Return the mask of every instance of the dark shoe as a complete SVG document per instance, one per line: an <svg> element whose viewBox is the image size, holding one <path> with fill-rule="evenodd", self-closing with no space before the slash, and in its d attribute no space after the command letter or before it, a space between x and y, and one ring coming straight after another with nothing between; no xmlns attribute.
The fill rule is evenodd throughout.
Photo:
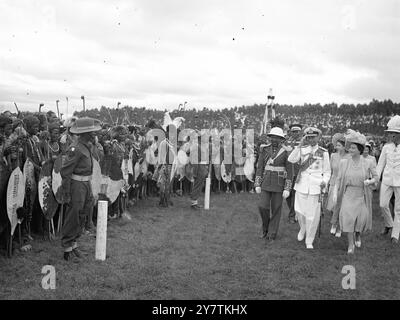
<svg viewBox="0 0 400 320"><path fill-rule="evenodd" d="M81 251L77 248L76 248L72 250L72 252L76 257L81 259L82 257L83 259L83 255Z"/></svg>
<svg viewBox="0 0 400 320"><path fill-rule="evenodd" d="M276 240L276 235L268 235L267 237L267 241L270 242L274 242L275 238Z"/></svg>
<svg viewBox="0 0 400 320"><path fill-rule="evenodd" d="M385 235L389 234L392 230L392 228L390 227L385 227L381 233L381 235Z"/></svg>
<svg viewBox="0 0 400 320"><path fill-rule="evenodd" d="M69 261L67 262L72 262L76 263L80 262L80 260L72 251L70 252L64 252L64 260Z"/></svg>
<svg viewBox="0 0 400 320"><path fill-rule="evenodd" d="M268 237L268 236L266 232L262 232L261 236L260 234L259 237L259 238L264 239Z"/></svg>
<svg viewBox="0 0 400 320"><path fill-rule="evenodd" d="M203 208L202 207L196 204L197 205L191 205L191 209L195 210L199 210Z"/></svg>
<svg viewBox="0 0 400 320"><path fill-rule="evenodd" d="M399 240L393 237L391 239L391 243L394 245L398 244L398 242Z"/></svg>

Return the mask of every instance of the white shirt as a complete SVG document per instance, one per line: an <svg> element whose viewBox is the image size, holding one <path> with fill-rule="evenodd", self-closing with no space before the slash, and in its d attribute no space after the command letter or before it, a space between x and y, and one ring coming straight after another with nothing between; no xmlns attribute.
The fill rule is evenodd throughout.
<svg viewBox="0 0 400 320"><path fill-rule="evenodd" d="M314 163L301 173L299 182L295 184L294 189L295 190L302 193L315 195L321 193L320 185L323 180L327 186L330 179L331 173L330 163L329 158L329 153L326 151L323 152L323 157L314 156L318 158ZM314 147L309 146L303 147L300 149L297 145L288 158L288 161L292 163L297 163L300 159L301 163L307 160L310 156L315 154L319 147L318 145L312 146Z"/></svg>
<svg viewBox="0 0 400 320"><path fill-rule="evenodd" d="M400 187L400 144L396 147L394 143L392 142L384 145L378 163L377 167L377 171L378 177L380 177L383 172L382 183L386 185L396 187Z"/></svg>

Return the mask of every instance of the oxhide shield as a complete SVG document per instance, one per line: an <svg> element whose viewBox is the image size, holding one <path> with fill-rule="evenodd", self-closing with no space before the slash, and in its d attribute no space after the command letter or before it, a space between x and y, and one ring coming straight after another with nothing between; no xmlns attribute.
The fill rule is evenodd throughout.
<svg viewBox="0 0 400 320"><path fill-rule="evenodd" d="M9 168L4 161L0 159L0 235L6 227L8 222L6 194L9 178L11 173Z"/></svg>
<svg viewBox="0 0 400 320"><path fill-rule="evenodd" d="M18 166L13 171L10 176L8 183L7 190L7 212L8 216L11 226L11 235L13 235L16 227L18 223L17 213L17 209L21 208L24 204L25 192L25 178L22 172Z"/></svg>
<svg viewBox="0 0 400 320"><path fill-rule="evenodd" d="M52 175L54 162L51 159L44 164L42 168L39 176L38 191L39 202L43 213L46 219L51 220L54 216L56 212L58 207L58 203L54 195L52 187Z"/></svg>
<svg viewBox="0 0 400 320"><path fill-rule="evenodd" d="M31 221L32 219L32 215L35 198L36 198L38 189L37 188L37 184L35 174L35 168L33 163L31 159L27 158L25 162L23 169L23 174L25 181L25 208L28 209L28 214L27 221Z"/></svg>
<svg viewBox="0 0 400 320"><path fill-rule="evenodd" d="M104 193L111 203L114 203L119 196L120 192L124 185L124 181L122 172L121 167L118 163L117 157L110 155L105 155L103 160L101 164L102 180L101 189L101 193Z"/></svg>
<svg viewBox="0 0 400 320"><path fill-rule="evenodd" d="M255 166L254 168L255 162L255 158L254 154L253 154L246 158L245 164L243 170L246 177L249 181L254 182L253 179L255 171Z"/></svg>
<svg viewBox="0 0 400 320"><path fill-rule="evenodd" d="M91 185L93 196L95 200L95 202L96 204L99 198L99 194L101 190L101 185L103 180L102 176L101 169L99 162L95 159L93 159L93 169L92 176Z"/></svg>
<svg viewBox="0 0 400 320"><path fill-rule="evenodd" d="M61 156L58 156L53 165L52 176L52 187L53 193L57 202L60 204L62 203L62 191L61 193L62 178L60 173L63 161L63 156L59 155Z"/></svg>
<svg viewBox="0 0 400 320"><path fill-rule="evenodd" d="M140 165L139 161L135 163L134 170L134 181L136 182L140 174Z"/></svg>
<svg viewBox="0 0 400 320"><path fill-rule="evenodd" d="M221 176L222 180L226 183L230 183L232 179L232 176L230 171L230 166L226 166L224 162L222 162L221 165Z"/></svg>

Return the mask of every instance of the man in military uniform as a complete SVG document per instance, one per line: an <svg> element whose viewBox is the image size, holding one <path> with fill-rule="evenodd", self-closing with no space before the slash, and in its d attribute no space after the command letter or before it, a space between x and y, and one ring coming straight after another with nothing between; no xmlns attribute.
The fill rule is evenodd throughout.
<svg viewBox="0 0 400 320"><path fill-rule="evenodd" d="M293 124L289 126L290 132L289 138L286 144L290 150L291 151L293 151L295 147L299 145L302 137L302 125L298 124ZM289 222L293 224L297 221L295 213L294 205L295 195L295 191L292 185L292 188L289 197L286 199L289 210L289 216L288 214ZM296 180L299 169L299 168L298 164L290 164L292 165L293 177L293 181L295 181Z"/></svg>
<svg viewBox="0 0 400 320"><path fill-rule="evenodd" d="M397 244L399 240L400 228L400 116L396 115L387 123L388 129L386 131L390 136L390 142L384 145L378 162L377 169L378 176L383 178L380 189L380 206L384 220L385 227L382 233L383 235L391 233L391 240L393 244ZM393 195L395 196L394 211L395 215L393 219L390 210L390 202Z"/></svg>
<svg viewBox="0 0 400 320"><path fill-rule="evenodd" d="M261 198L259 204L259 210L262 220L262 233L261 238L265 238L270 241L275 239L278 231L281 215L282 201L289 196L292 185L292 175L291 164L287 161L290 151L283 143L285 139L284 134L282 129L278 127L273 127L268 135L270 139L271 143L262 147L257 164L255 183L255 188L257 193L261 194Z"/></svg>
<svg viewBox="0 0 400 320"><path fill-rule="evenodd" d="M96 131L101 130L100 121L89 118L81 118L76 120L69 132L79 135L78 140L72 143L69 148L64 162L61 169L63 202L67 204L62 231L62 235L61 239L64 250L64 259L73 261L83 257L78 249L77 240L80 236L84 222L87 216L91 216L91 211L93 208L94 200L91 187L91 181L93 166L92 146L95 141Z"/></svg>
<svg viewBox="0 0 400 320"><path fill-rule="evenodd" d="M313 249L313 243L319 223L321 210L321 200L320 195L326 187L330 179L331 171L328 151L317 144L321 135L321 131L316 128L310 127L305 129L304 136L301 140L299 145L293 150L288 159L292 163L299 163L299 170L294 188L296 190L295 197L295 209L300 227L298 235L298 241L305 241L307 249Z"/></svg>

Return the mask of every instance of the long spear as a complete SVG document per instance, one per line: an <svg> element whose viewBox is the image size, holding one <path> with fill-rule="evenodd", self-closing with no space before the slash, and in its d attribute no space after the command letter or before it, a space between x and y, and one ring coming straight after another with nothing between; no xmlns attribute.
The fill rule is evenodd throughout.
<svg viewBox="0 0 400 320"><path fill-rule="evenodd" d="M119 107L121 103L122 102L118 102L117 105L117 116L116 125L118 125L119 119Z"/></svg>
<svg viewBox="0 0 400 320"><path fill-rule="evenodd" d="M81 98L83 102L83 111L85 111L85 98L82 94Z"/></svg>
<svg viewBox="0 0 400 320"><path fill-rule="evenodd" d="M57 112L59 120L60 118L59 106L58 103L59 105L59 100L56 100Z"/></svg>

